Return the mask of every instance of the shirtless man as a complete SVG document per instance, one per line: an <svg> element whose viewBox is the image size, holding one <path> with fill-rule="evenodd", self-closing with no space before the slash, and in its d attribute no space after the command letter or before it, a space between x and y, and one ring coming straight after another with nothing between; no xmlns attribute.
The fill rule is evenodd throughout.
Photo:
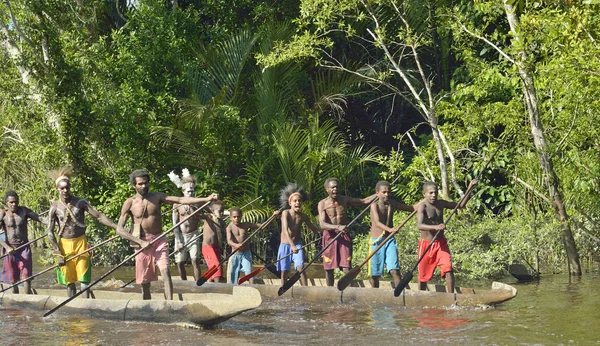
<svg viewBox="0 0 600 346"><path fill-rule="evenodd" d="M240 269L246 275L252 271L252 259L249 242L245 242L249 235L248 232L249 229L256 230L261 226L253 223L241 222L242 212L239 207L234 207L230 209L230 215L231 223L226 229L226 237L228 245L230 245L234 254L230 257L228 265L230 268L228 282L237 286ZM250 284L254 283L254 279L250 279Z"/></svg>
<svg viewBox="0 0 600 346"><path fill-rule="evenodd" d="M394 200L390 198L391 188L391 184L386 181L380 181L376 184L375 189L378 199L377 203L373 203L370 207L371 225L370 236L371 234L370 249L371 252L380 245L383 240L394 230L393 223L393 215L396 210L401 210L409 212L414 211L414 207ZM382 246L369 261L369 271L371 287L375 288L379 288L379 278L383 275L384 265L394 280L395 285L399 285L401 278L399 271L397 243L393 237Z"/></svg>
<svg viewBox="0 0 600 346"><path fill-rule="evenodd" d="M217 271L206 281L220 283L223 278L222 266L220 265L221 257L221 250L220 243L226 227L222 217L224 210L224 206L222 201L218 200L211 203L210 207L212 214L208 215L205 214L200 217L204 219L203 233L202 254L209 269L217 265L218 267Z"/></svg>
<svg viewBox="0 0 600 346"><path fill-rule="evenodd" d="M158 266L165 285L165 299L172 300L172 282L169 269L168 248L168 243L165 237L161 237L162 231L161 207L163 203L172 204L178 203L188 205L204 203L218 198L216 194L204 198L168 196L164 193L158 192L149 192L149 174L143 170L135 170L129 175L130 182L136 192L135 196L127 199L123 204L118 224L118 232L123 238L133 241L145 250L136 255L136 283L141 284L143 299L151 299L150 288L151 282L159 279L155 268ZM125 231L124 226L129 216L132 216L134 231L139 230L140 237L135 237ZM160 236L160 238L149 247L149 243Z"/></svg>
<svg viewBox="0 0 600 346"><path fill-rule="evenodd" d="M281 236L278 254L278 258L287 257L277 262L277 269L281 274L282 286L287 280L287 276L290 270L292 261L294 262L295 270L302 271L304 263L304 249L300 249L303 245L301 232L303 223L319 236L320 230L310 221L308 216L301 211L302 201L307 198L302 188L292 183L282 190L280 194L280 201L282 206L289 209L284 210L281 215ZM307 285L306 273L302 272L300 279L302 287ZM293 256L287 256L292 252Z"/></svg>
<svg viewBox="0 0 600 346"><path fill-rule="evenodd" d="M456 202L441 200L437 200L438 194L437 185L433 182L428 182L424 183L423 188L424 202L417 206L417 226L420 231L420 237L418 249L418 259L422 256L424 251L438 231L440 232L434 243L418 265L419 275L418 279L419 283L419 287L422 291L427 289L427 283L432 277L436 267L439 266L441 277L446 279L446 288L448 293L454 293L454 279L451 256L447 241L444 235L445 226L443 218L443 209L464 208L471 197L472 188L477 185L479 180L475 179L470 182L468 192L464 197L458 206Z"/></svg>
<svg viewBox="0 0 600 346"><path fill-rule="evenodd" d="M175 241L175 248L177 251L175 254L175 261L177 264L181 279L186 281L187 275L185 265L189 255L192 266L194 278L196 282L200 277L200 270L199 239L194 240L191 244L187 244L193 239L198 237L198 227L201 219L201 215L197 213L179 226L174 229ZM174 225L195 211L195 207L189 205L175 204L172 213L172 219ZM195 186L196 180L194 176L188 175L184 175L181 181L181 187L184 197L195 197Z"/></svg>
<svg viewBox="0 0 600 346"><path fill-rule="evenodd" d="M53 254L58 257L57 282L66 286L69 297L73 296L76 292L75 282L80 282L80 290L85 289L91 280L91 262L89 252L65 263L65 258L71 257L88 249L86 238L85 212L97 219L102 224L116 230L117 226L114 222L93 208L88 201L72 195L69 176L71 172L71 168L63 168L49 173L50 177L54 179L55 185L59 195L59 199L51 204L49 212L48 230L48 238L54 250ZM57 240L53 230L58 223ZM89 298L89 289L84 292L84 298Z"/></svg>
<svg viewBox="0 0 600 346"><path fill-rule="evenodd" d="M27 220L31 219L39 222L46 223L46 221L27 207L19 206L19 197L15 191L10 190L6 192L4 199L7 209L5 210L0 210L0 226L7 236L6 241L0 238L0 247L4 248L8 254L4 259L2 275L2 282L13 283L29 278L32 273L32 256L30 244L18 250L13 250L29 242ZM26 294L31 294L31 280L28 280L23 283L24 289ZM13 293L19 294L18 284L13 287Z"/></svg>
<svg viewBox="0 0 600 346"><path fill-rule="evenodd" d="M329 196L318 203L319 220L320 226L323 231L322 243L324 248L339 232L344 232L347 222L346 207L351 206L357 207L367 205L373 201L376 196L375 194L362 199L357 199L337 194L339 182L338 178L328 178L325 182L324 187ZM352 247L352 239L348 233L344 233L328 248L323 253L323 266L325 270L326 280L327 286L333 286L334 282L334 270L339 267L345 274L351 269Z"/></svg>

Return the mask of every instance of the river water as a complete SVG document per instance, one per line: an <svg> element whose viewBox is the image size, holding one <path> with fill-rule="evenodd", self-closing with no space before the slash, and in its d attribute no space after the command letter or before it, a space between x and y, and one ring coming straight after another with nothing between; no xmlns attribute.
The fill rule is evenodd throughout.
<svg viewBox="0 0 600 346"><path fill-rule="evenodd" d="M0 345L7 345L258 345L376 345L422 344L479 345L600 345L600 274L586 274L580 279L571 279L565 275L543 276L539 281L520 284L509 278L504 281L513 284L519 291L517 297L494 308L435 308L423 309L370 307L354 305L319 305L288 299L265 300L258 309L242 314L209 330L192 329L174 325L128 322L118 322L57 314L42 319L43 311L4 309L0 307Z"/></svg>

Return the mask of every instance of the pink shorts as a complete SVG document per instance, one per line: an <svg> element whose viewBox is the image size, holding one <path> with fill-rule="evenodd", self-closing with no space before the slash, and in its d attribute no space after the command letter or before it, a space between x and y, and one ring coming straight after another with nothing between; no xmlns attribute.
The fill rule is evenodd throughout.
<svg viewBox="0 0 600 346"><path fill-rule="evenodd" d="M446 273L453 270L451 262L452 262L448 244L446 238L434 240L434 243L422 259L418 266L419 271L418 282L428 282L432 277L436 267L440 266L441 277L444 278ZM430 242L422 239L419 240L418 254L418 258L420 258Z"/></svg>
<svg viewBox="0 0 600 346"><path fill-rule="evenodd" d="M137 284L149 283L158 279L158 274L156 270L156 265L161 271L167 269L169 264L168 253L168 243L165 237L161 237L160 239L153 243L151 247L146 249L138 254L135 258L136 280ZM151 235L147 234L142 239L150 242L161 235Z"/></svg>

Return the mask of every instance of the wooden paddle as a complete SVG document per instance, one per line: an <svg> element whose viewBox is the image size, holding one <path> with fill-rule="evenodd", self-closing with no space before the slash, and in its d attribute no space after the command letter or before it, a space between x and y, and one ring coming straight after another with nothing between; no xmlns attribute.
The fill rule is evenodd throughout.
<svg viewBox="0 0 600 346"><path fill-rule="evenodd" d="M252 250L252 255L260 261L266 264L265 267L261 267L261 268L268 269L272 274L278 278L279 278L280 274L279 271L277 271L276 267L272 264L269 265L265 259L264 259L253 251ZM238 283L239 285L239 281L238 279Z"/></svg>
<svg viewBox="0 0 600 346"><path fill-rule="evenodd" d="M47 234L45 234L41 236L20 246L14 249L10 252L5 253L4 255L0 256L0 260L1 259L7 256L11 253L13 253L43 238L47 236Z"/></svg>
<svg viewBox="0 0 600 346"><path fill-rule="evenodd" d="M65 264L66 263L80 256L90 252L99 247L109 242L118 238L120 237L117 235L105 240L98 244L82 252L72 256L65 260ZM0 293L4 292L5 291L26 281L30 280L47 272L55 268L59 267L58 263L44 270L18 282L8 287L1 290L0 289Z"/></svg>
<svg viewBox="0 0 600 346"><path fill-rule="evenodd" d="M338 290L342 291L351 284L360 272L361 269L377 252L379 250L384 246L386 242L393 238L398 231L416 214L416 210L411 212L408 217L389 234L379 245L379 246L372 251L361 264L352 269L347 273L338 281L337 286Z"/></svg>
<svg viewBox="0 0 600 346"><path fill-rule="evenodd" d="M429 244L423 252L416 263L412 268L410 272L406 273L403 277L401 281L398 285L394 290L394 296L397 297L401 294L402 290L404 290L413 277L413 273L434 243L441 231L437 231L433 238L431 240ZM474 187L469 187L462 198L458 201L456 205L452 210L450 214L447 218L444 223L445 225L449 222L451 218L455 213L464 198L469 195Z"/></svg>
<svg viewBox="0 0 600 346"><path fill-rule="evenodd" d="M221 260L219 264L212 267L205 272L196 283L198 287L199 286L203 285L208 279L218 271L218 268L238 251L239 247L238 247L222 260ZM270 217L258 228L245 239L240 245L240 247L246 243L255 235L261 230L265 228L268 224L274 220L279 213L275 213ZM283 208L280 208L278 211L280 212Z"/></svg>
<svg viewBox="0 0 600 346"><path fill-rule="evenodd" d="M363 210L352 220L345 226L343 231L338 232L338 233L329 243L325 245L319 253L315 255L311 261L303 267L302 271L298 271L292 276L279 288L278 293L279 296L283 295L290 288L300 279L302 273L306 271L308 267L314 263L342 234L346 232L346 229L354 223L370 208L371 204L375 202L379 198L375 197L364 210Z"/></svg>
<svg viewBox="0 0 600 346"><path fill-rule="evenodd" d="M45 313L42 317L46 317L48 316L77 297L83 293L88 290L106 277L111 274L117 269L126 263L130 260L134 258L140 253L146 250L146 248L138 250L107 272L78 292L65 300L52 309ZM149 247L159 240L164 237L171 232L178 226L187 220L200 211L212 201L208 201L185 218L180 221L168 230L164 232L160 235L151 241L148 246Z"/></svg>
<svg viewBox="0 0 600 346"><path fill-rule="evenodd" d="M294 254L293 252L290 253L274 261L268 263L265 261L262 262L266 263L265 266L261 267L242 277L238 280L238 284L241 284L249 280L257 275L261 272L266 269L268 269L273 273L275 274L277 272L272 269L276 263ZM318 238L298 248L298 250L304 249L306 247L311 244L321 240L323 238L321 237ZM279 277L278 273L276 276Z"/></svg>
<svg viewBox="0 0 600 346"><path fill-rule="evenodd" d="M432 246L434 242L437 238L441 231L437 231L433 238L431 240L429 244L423 252L423 253L413 267L410 272L406 273L399 284L394 290L394 296L398 297L412 279L413 277L413 272L415 271L419 264ZM474 188L474 186L469 186L469 187L463 196L459 201L455 207L451 212L444 223L447 224L456 211L458 207L464 198L470 194ZM497 149L493 153L488 160L479 174L477 178L479 180L482 176L487 167L492 160L495 155L502 146L503 145L499 145Z"/></svg>

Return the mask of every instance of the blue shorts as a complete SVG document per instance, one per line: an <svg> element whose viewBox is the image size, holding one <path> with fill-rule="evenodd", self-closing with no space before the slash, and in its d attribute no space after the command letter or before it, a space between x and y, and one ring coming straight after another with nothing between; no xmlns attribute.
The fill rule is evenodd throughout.
<svg viewBox="0 0 600 346"><path fill-rule="evenodd" d="M240 270L244 272L245 275L249 274L252 270L252 262L251 253L249 250L242 253L237 253L231 256L229 263L231 267L229 274L229 283L236 285L238 284L239 274Z"/></svg>
<svg viewBox="0 0 600 346"><path fill-rule="evenodd" d="M384 264L388 272L392 270L398 270L399 268L397 245L393 236L382 248L377 251L369 261L369 276L383 276ZM372 238L370 242L371 244L371 252L375 250L375 248L381 244L385 238Z"/></svg>
<svg viewBox="0 0 600 346"><path fill-rule="evenodd" d="M290 256L288 255L292 252L291 245L286 243L281 243L279 247L278 254L278 259L285 258L277 262L277 271L286 271L290 270L292 261L294 264L294 269L304 265L304 254L303 249L299 249L297 253ZM295 244L296 248L300 248L303 244L299 242Z"/></svg>

